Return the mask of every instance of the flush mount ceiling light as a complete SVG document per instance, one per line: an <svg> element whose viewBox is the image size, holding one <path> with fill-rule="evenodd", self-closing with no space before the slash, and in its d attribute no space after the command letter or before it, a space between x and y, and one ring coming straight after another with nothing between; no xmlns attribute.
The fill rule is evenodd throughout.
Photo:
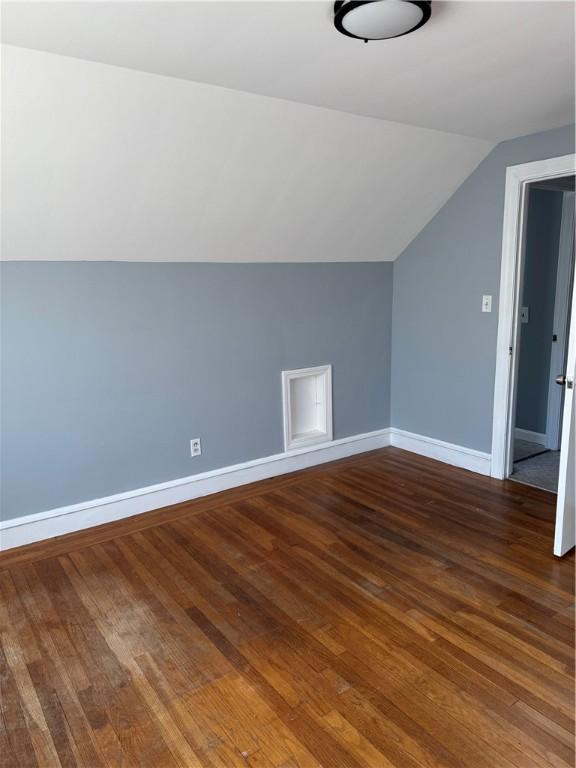
<svg viewBox="0 0 576 768"><path fill-rule="evenodd" d="M402 36L414 31L425 24L431 16L431 0L338 0L334 5L334 25L342 34L366 41L387 39Z"/></svg>

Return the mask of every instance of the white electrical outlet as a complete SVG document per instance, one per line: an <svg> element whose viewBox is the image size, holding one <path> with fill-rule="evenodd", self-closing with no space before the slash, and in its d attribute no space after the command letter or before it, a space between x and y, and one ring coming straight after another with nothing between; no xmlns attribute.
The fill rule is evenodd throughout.
<svg viewBox="0 0 576 768"><path fill-rule="evenodd" d="M191 456L194 457L201 455L201 441L198 437L190 441Z"/></svg>
<svg viewBox="0 0 576 768"><path fill-rule="evenodd" d="M482 298L482 312L485 313L490 313L492 310L492 296L490 295L484 295Z"/></svg>

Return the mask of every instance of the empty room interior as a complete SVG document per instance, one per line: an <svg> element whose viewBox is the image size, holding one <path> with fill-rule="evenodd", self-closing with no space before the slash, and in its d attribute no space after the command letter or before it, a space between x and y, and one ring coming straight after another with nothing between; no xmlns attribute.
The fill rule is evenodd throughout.
<svg viewBox="0 0 576 768"><path fill-rule="evenodd" d="M574 557L576 509L575 10L574 0L100 1L2 1L2 261L1 266L0 763L1 767L171 768L574 768Z"/></svg>

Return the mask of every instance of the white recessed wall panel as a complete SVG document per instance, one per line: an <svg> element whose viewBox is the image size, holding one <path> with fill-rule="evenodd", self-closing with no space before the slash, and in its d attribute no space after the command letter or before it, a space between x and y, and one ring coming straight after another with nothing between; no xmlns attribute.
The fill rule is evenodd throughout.
<svg viewBox="0 0 576 768"><path fill-rule="evenodd" d="M315 367L282 372L285 450L289 450L309 445L331 441L333 436L332 419L332 396L331 365Z"/></svg>
<svg viewBox="0 0 576 768"><path fill-rule="evenodd" d="M12 260L263 261L383 261L395 259L494 145L484 141L340 112L27 49L4 46L2 75L3 203L3 258Z"/></svg>

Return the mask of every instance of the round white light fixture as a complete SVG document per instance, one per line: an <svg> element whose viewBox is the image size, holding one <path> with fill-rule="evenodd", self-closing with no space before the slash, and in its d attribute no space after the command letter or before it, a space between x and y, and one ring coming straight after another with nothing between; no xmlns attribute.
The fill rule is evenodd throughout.
<svg viewBox="0 0 576 768"><path fill-rule="evenodd" d="M336 29L345 35L366 41L388 39L404 35L414 31L425 24L431 16L431 0L338 0L334 5L334 22Z"/></svg>

